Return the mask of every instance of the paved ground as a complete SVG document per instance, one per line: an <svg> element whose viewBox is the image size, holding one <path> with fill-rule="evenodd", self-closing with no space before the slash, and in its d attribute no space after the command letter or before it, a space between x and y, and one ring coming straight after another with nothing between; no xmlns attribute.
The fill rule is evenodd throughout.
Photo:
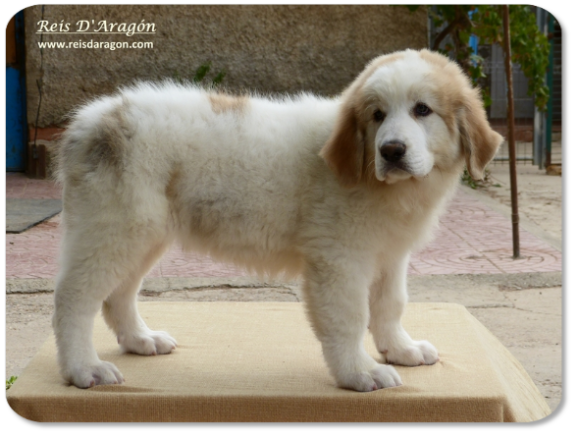
<svg viewBox="0 0 578 437"><path fill-rule="evenodd" d="M562 398L561 307L562 297L561 180L529 166L520 167L522 232L520 236L522 259L512 260L506 166L493 166L492 171L496 176L488 188L482 190L460 189L442 220L435 240L424 250L411 258L409 285L412 301L461 302L499 338L522 363L554 410ZM56 258L60 234L58 225L61 217L57 216L21 234L6 235L7 317L7 375L17 375L43 342L50 329L53 281L57 269ZM207 258L183 253L175 246L147 276L141 300L211 301L220 300L241 300L252 301L275 300L300 301L298 284L260 281L231 266L213 262ZM7 198L26 198L49 199L61 197L59 189L49 182L29 180L19 174L8 174L7 179Z"/></svg>

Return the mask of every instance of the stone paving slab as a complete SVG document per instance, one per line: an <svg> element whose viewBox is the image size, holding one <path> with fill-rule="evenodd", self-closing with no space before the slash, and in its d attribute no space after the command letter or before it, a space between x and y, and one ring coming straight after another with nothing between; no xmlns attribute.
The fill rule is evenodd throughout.
<svg viewBox="0 0 578 437"><path fill-rule="evenodd" d="M471 273L488 274L562 271L562 257L561 252L523 229L520 229L520 259L513 259L511 223L508 219L468 193L464 190L458 190L446 213L441 219L435 240L419 253L413 255L410 261L410 273L419 274L456 274Z"/></svg>
<svg viewBox="0 0 578 437"><path fill-rule="evenodd" d="M6 201L6 233L20 233L61 212L62 208L62 203L60 199L20 199L8 198Z"/></svg>
<svg viewBox="0 0 578 437"><path fill-rule="evenodd" d="M521 228L520 235L522 259L512 260L511 224L507 218L464 190L458 190L446 213L442 218L434 240L422 251L413 255L410 261L409 273L413 275L452 274L490 274L544 272L556 272L562 270L562 255L560 251ZM26 279L55 277L57 270L57 255L61 232L59 227L60 219L60 214L20 234L6 234L6 277ZM208 278L249 276L246 272L231 265L215 262L208 257L183 252L175 245L148 274L149 278L193 277ZM58 198L61 192L51 181L30 180L19 174L7 174L7 198Z"/></svg>

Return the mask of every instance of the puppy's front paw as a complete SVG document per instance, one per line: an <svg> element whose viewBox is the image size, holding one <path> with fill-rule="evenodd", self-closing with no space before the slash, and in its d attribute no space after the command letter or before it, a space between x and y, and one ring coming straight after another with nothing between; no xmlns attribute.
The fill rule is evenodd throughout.
<svg viewBox="0 0 578 437"><path fill-rule="evenodd" d="M414 341L401 347L393 348L382 352L387 362L393 364L397 364L407 366L431 365L436 363L439 359L438 353L435 347L427 341L423 340L424 341Z"/></svg>
<svg viewBox="0 0 578 437"><path fill-rule="evenodd" d="M365 372L351 373L344 376L339 379L338 384L341 388L346 388L361 392L367 392L385 388L394 387L402 385L401 379L397 372L392 366L388 365L378 364L377 366Z"/></svg>
<svg viewBox="0 0 578 437"><path fill-rule="evenodd" d="M162 331L157 331L147 330L145 331L140 331L128 334L123 334L118 336L118 342L123 352L133 353L146 356L162 354L168 354L177 347L177 341L167 333Z"/></svg>
<svg viewBox="0 0 578 437"><path fill-rule="evenodd" d="M64 378L78 388L89 388L97 385L120 384L125 381L124 380L123 376L114 364L104 361L98 361L98 362L87 364L79 364L71 366L67 369L64 369L62 373Z"/></svg>

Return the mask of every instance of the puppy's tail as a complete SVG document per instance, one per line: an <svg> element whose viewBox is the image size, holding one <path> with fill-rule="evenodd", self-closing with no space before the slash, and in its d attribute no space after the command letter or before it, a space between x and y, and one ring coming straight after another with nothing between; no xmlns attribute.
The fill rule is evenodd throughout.
<svg viewBox="0 0 578 437"><path fill-rule="evenodd" d="M83 107L72 116L72 120L62 137L59 144L52 170L58 182L63 185L76 182L95 172L105 172L116 171L121 173L126 157L127 145L131 135L123 114L125 105L120 98L105 98Z"/></svg>

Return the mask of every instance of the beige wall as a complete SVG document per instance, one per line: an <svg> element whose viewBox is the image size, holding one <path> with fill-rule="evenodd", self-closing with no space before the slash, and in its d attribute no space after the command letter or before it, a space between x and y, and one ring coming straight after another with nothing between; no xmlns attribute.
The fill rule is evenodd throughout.
<svg viewBox="0 0 578 437"><path fill-rule="evenodd" d="M337 94L347 85L370 59L380 54L407 48L421 48L427 46L427 29L425 9L412 14L403 6L140 6L81 5L71 6L45 5L44 19L57 25L70 23L72 32L78 20L88 20L127 23L144 21L155 24L156 35L102 35L52 34L43 36L43 41L153 41L154 49L44 49L42 56L38 47L38 22L41 18L41 5L25 10L27 63L28 123L34 124L38 103L37 79L43 78L43 92L38 127L62 125L65 115L75 106L96 95L113 91L116 87L139 79L156 80L174 77L176 72L182 77L191 77L198 66L210 60L215 70L225 69L227 73L223 85L232 90L255 90L261 92L291 92L306 90L325 95Z"/></svg>

